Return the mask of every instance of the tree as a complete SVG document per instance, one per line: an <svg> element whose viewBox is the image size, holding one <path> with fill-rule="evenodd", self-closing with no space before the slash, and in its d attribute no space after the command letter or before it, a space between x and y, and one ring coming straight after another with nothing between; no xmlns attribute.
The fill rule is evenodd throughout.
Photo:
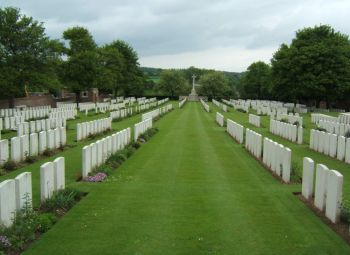
<svg viewBox="0 0 350 255"><path fill-rule="evenodd" d="M60 85L57 75L56 69L61 57L63 47L60 42L51 40L46 36L44 28L42 24L32 18L21 14L18 8L8 8L0 9L0 78L1 82L0 91L1 98L8 98L10 107L13 107L14 99L16 97L24 96L28 91L39 89L51 89L48 84L55 85L56 87Z"/></svg>
<svg viewBox="0 0 350 255"><path fill-rule="evenodd" d="M307 28L298 31L290 46L283 44L273 57L272 62L273 91L277 98L281 100L291 100L296 101L299 99L303 99L307 100L316 99L317 103L321 100L325 100L329 103L337 99L345 99L347 92L350 92L350 44L347 36L335 31L330 26L324 25Z"/></svg>
<svg viewBox="0 0 350 255"><path fill-rule="evenodd" d="M98 77L98 82L100 91L111 93L116 96L118 88L122 81L123 57L118 49L109 44L108 44L98 49L99 72Z"/></svg>
<svg viewBox="0 0 350 255"><path fill-rule="evenodd" d="M158 86L159 86L159 90L166 95L172 96L177 96L185 94L188 94L190 91L190 87L188 82L185 78L179 71L171 70L163 70L160 75L160 80Z"/></svg>
<svg viewBox="0 0 350 255"><path fill-rule="evenodd" d="M265 63L261 61L253 63L248 67L247 71L241 79L241 83L243 88L243 97L251 99L271 99L271 73L270 66Z"/></svg>
<svg viewBox="0 0 350 255"><path fill-rule="evenodd" d="M212 97L210 98L224 97L228 96L230 94L230 90L229 83L227 78L222 72L212 71L212 72L202 75L200 79L199 80L199 94L205 96Z"/></svg>
<svg viewBox="0 0 350 255"><path fill-rule="evenodd" d="M121 40L116 40L111 43L110 46L115 48L121 53L122 57L122 64L123 62L121 73L121 81L120 88L124 95L141 95L143 92L145 86L146 80L142 72L139 67L138 58L136 51L127 43Z"/></svg>
<svg viewBox="0 0 350 255"><path fill-rule="evenodd" d="M95 43L92 36L86 28L80 27L75 27L65 30L62 37L69 42L69 47L65 49L68 57L66 62L64 63L63 68L62 78L65 83L76 95L76 100L78 104L80 101L80 92L87 89L91 88L97 85L98 77L98 56Z"/></svg>

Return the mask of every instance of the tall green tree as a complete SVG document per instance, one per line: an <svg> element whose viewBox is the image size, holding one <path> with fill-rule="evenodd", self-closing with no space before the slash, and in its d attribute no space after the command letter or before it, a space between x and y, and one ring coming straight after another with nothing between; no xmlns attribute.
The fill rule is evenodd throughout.
<svg viewBox="0 0 350 255"><path fill-rule="evenodd" d="M190 86L188 82L185 77L184 77L180 71L170 70L163 70L160 75L160 78L158 86L160 91L165 95L172 96L177 96L187 94L189 94L190 90Z"/></svg>
<svg viewBox="0 0 350 255"><path fill-rule="evenodd" d="M123 62L121 73L121 83L119 87L124 95L141 95L144 91L146 80L139 66L138 60L138 56L136 52L129 44L124 41L120 40L116 40L111 43L110 46L115 48L121 53L122 57L122 64Z"/></svg>
<svg viewBox="0 0 350 255"><path fill-rule="evenodd" d="M207 96L212 98L225 97L229 96L231 93L231 87L230 89L228 78L221 72L214 71L209 73L208 73L201 76L199 80L199 85L200 85L198 93L203 96Z"/></svg>
<svg viewBox="0 0 350 255"><path fill-rule="evenodd" d="M97 86L99 71L97 47L94 41L92 36L86 28L80 27L79 26L67 29L63 34L63 38L67 41L69 46L66 49L67 57L67 61L64 63L63 68L62 77L64 82L76 95L77 104L80 100L80 92L88 89Z"/></svg>
<svg viewBox="0 0 350 255"><path fill-rule="evenodd" d="M122 81L123 57L119 50L111 45L107 44L102 47L98 49L99 71L98 78L98 82L100 91L104 92L111 93L115 96Z"/></svg>
<svg viewBox="0 0 350 255"><path fill-rule="evenodd" d="M0 9L0 78L1 82L0 91L0 97L9 99L10 107L13 107L14 98L24 96L27 91L49 89L60 85L57 75L57 67L61 57L63 46L60 42L49 39L46 35L43 25L31 17L21 14L19 9L9 7Z"/></svg>
<svg viewBox="0 0 350 255"><path fill-rule="evenodd" d="M309 100L316 99L317 103L321 100L329 102L339 99L345 99L350 91L350 45L348 36L336 31L328 25L322 25L311 28L307 28L297 31L296 36L292 41L291 45L283 44L273 57L272 62L273 91L276 97L281 100L292 100L296 101L299 99Z"/></svg>
<svg viewBox="0 0 350 255"><path fill-rule="evenodd" d="M269 65L261 61L253 63L248 67L247 71L241 79L241 83L243 88L243 97L251 99L271 99L271 69Z"/></svg>

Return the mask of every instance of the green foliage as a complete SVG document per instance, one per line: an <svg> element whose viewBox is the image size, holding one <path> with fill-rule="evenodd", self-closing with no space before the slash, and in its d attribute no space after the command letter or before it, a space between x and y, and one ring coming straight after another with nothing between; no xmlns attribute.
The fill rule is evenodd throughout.
<svg viewBox="0 0 350 255"><path fill-rule="evenodd" d="M212 98L223 97L230 94L230 89L228 80L226 76L221 72L210 72L212 73L203 74L199 80L200 87L198 93L203 96L207 96Z"/></svg>
<svg viewBox="0 0 350 255"><path fill-rule="evenodd" d="M38 225L39 223L38 230L39 232L44 233L48 231L57 221L58 220L56 216L52 213L43 213L38 215Z"/></svg>
<svg viewBox="0 0 350 255"><path fill-rule="evenodd" d="M63 48L62 44L57 41L51 40L46 36L43 24L29 17L20 13L19 9L9 7L7 8L0 8L0 81L0 97L8 99L24 96L26 92L54 88L58 88L60 84L57 75L57 70ZM9 104L14 104L11 100Z"/></svg>
<svg viewBox="0 0 350 255"><path fill-rule="evenodd" d="M28 195L26 195L26 201L23 208L21 210L17 211L15 215L13 220L13 224L8 228L2 227L0 230L1 235L6 236L9 240L11 244L11 250L19 251L23 250L24 246L27 242L35 239L35 233L38 227L38 214L34 211L30 205L31 201L29 199Z"/></svg>
<svg viewBox="0 0 350 255"><path fill-rule="evenodd" d="M350 201L345 199L343 199L341 206L341 221L342 221L347 224L350 224Z"/></svg>
<svg viewBox="0 0 350 255"><path fill-rule="evenodd" d="M112 174L114 168L116 168L120 165L116 164L115 165L116 161L114 161L110 158L109 158L106 163L107 164L103 164L97 168L94 172L95 173L105 173L108 177L111 173Z"/></svg>
<svg viewBox="0 0 350 255"><path fill-rule="evenodd" d="M7 171L11 171L15 170L18 166L18 164L12 160L8 160L3 166L3 168Z"/></svg>
<svg viewBox="0 0 350 255"><path fill-rule="evenodd" d="M291 174L290 179L291 183L301 183L302 179L301 180L302 172L302 168L299 163L298 163L294 161L292 163L291 170Z"/></svg>
<svg viewBox="0 0 350 255"><path fill-rule="evenodd" d="M170 70L165 70L161 72L160 76L160 80L158 86L159 90L165 95L170 96L178 96L191 93L190 92L190 86L188 82L185 78L180 71Z"/></svg>
<svg viewBox="0 0 350 255"><path fill-rule="evenodd" d="M40 209L45 212L49 212L54 213L58 215L60 215L63 213L68 211L75 204L77 200L79 200L82 195L81 193L74 189L70 188L67 188L63 190L60 190L54 193L51 198L49 198L42 202Z"/></svg>
<svg viewBox="0 0 350 255"><path fill-rule="evenodd" d="M322 25L311 28L307 28L297 31L296 36L290 45L282 44L280 48L274 55L272 61L272 68L273 90L275 97L280 100L289 101L296 101L301 99L310 100L324 100L328 102L334 100L341 99L345 99L350 90L350 44L347 36L335 31L329 26L325 25Z"/></svg>
<svg viewBox="0 0 350 255"><path fill-rule="evenodd" d="M240 81L243 88L242 94L241 96L245 98L254 99L271 99L271 69L269 65L261 61L259 61L252 64L248 67L247 72L243 76Z"/></svg>

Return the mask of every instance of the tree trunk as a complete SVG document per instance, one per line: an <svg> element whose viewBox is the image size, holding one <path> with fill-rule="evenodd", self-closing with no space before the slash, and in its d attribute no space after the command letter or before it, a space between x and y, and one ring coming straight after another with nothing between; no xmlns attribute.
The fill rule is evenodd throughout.
<svg viewBox="0 0 350 255"><path fill-rule="evenodd" d="M76 92L75 91L76 96L76 100L77 108L79 106L80 98L80 91Z"/></svg>
<svg viewBox="0 0 350 255"><path fill-rule="evenodd" d="M14 108L15 106L15 98L12 96L8 98L9 109L10 108Z"/></svg>

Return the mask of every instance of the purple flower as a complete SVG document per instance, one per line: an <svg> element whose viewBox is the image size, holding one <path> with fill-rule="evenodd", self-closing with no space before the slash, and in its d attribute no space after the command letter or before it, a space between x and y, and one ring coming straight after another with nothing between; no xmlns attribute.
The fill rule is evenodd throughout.
<svg viewBox="0 0 350 255"><path fill-rule="evenodd" d="M9 247L11 246L11 242L9 240L6 236L0 235L0 242L2 247Z"/></svg>
<svg viewBox="0 0 350 255"><path fill-rule="evenodd" d="M105 173L99 172L96 175L92 176L88 176L84 178L83 177L83 181L88 182L101 182L107 178L107 175Z"/></svg>

